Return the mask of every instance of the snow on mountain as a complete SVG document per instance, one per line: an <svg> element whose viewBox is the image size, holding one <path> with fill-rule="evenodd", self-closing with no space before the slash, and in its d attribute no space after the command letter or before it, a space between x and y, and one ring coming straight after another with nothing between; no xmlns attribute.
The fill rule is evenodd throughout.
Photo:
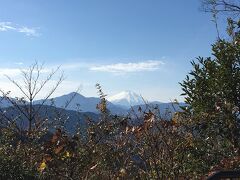
<svg viewBox="0 0 240 180"><path fill-rule="evenodd" d="M115 95L111 96L107 98L108 100L109 101L114 104L117 105L127 108L131 107L129 106L141 105L139 104L144 104L144 102L141 96L131 91L125 91L121 92Z"/></svg>

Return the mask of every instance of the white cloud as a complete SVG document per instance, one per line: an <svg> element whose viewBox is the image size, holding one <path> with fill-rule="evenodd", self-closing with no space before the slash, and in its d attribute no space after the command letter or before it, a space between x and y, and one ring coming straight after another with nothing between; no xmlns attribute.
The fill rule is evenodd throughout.
<svg viewBox="0 0 240 180"><path fill-rule="evenodd" d="M13 64L19 65L23 65L25 63L21 62L16 62Z"/></svg>
<svg viewBox="0 0 240 180"><path fill-rule="evenodd" d="M82 89L81 86L85 84L73 81L63 81L50 98L59 96L70 93L71 92L75 92L79 87L80 89L80 93ZM8 79L4 78L6 79L1 79L0 84L0 89L4 91L5 92L11 91L10 96L13 97L22 97L24 96L22 92L11 82ZM57 83L57 79L55 80L50 80L42 90L40 91L35 100L41 99L46 97L48 94L56 84ZM24 84L22 83L21 79L17 79L16 81L24 88ZM2 95L0 92L0 96Z"/></svg>
<svg viewBox="0 0 240 180"><path fill-rule="evenodd" d="M23 68L0 68L0 78L2 78L4 76L8 76L14 78L15 78L21 75L23 71L28 72L29 70L29 68L25 68L27 67ZM51 73L54 69L55 68L50 69L52 68L45 68L41 70L41 74L46 74ZM37 73L36 69L34 72L33 70L33 73ZM20 63L18 64L16 65L23 65Z"/></svg>
<svg viewBox="0 0 240 180"><path fill-rule="evenodd" d="M0 68L0 89L6 91L4 92L11 91L11 95L9 96L16 97L22 97L23 95L21 91L6 77L5 78L6 75L10 77L12 79L17 82L18 82L24 89L26 84L25 83L22 75L22 71L28 71L28 68L20 68L22 69L16 68ZM59 88L58 89L55 93L58 95L73 91L77 89L77 83L75 82L63 81ZM38 97L36 98L44 98L48 92L52 89L57 82L61 74L59 74L60 72L49 81L44 89L40 92ZM38 88L39 87L42 81L46 79L48 75L51 71L51 69L43 69L39 78L38 84ZM34 73L36 72L35 70ZM1 97L1 92L0 95Z"/></svg>
<svg viewBox="0 0 240 180"><path fill-rule="evenodd" d="M28 36L39 36L39 34L36 30L35 28L22 27L18 29L18 32L23 33Z"/></svg>
<svg viewBox="0 0 240 180"><path fill-rule="evenodd" d="M155 71L159 69L161 65L164 65L164 62L160 61L156 61L150 60L148 61L138 62L134 63L130 62L131 63L119 63L106 65L102 65L90 67L90 70L94 71L105 72L115 73L118 74L135 72L150 71Z"/></svg>
<svg viewBox="0 0 240 180"><path fill-rule="evenodd" d="M59 67L64 70L69 70L81 68L88 68L92 65L91 64L82 62L83 63L75 63L63 64Z"/></svg>
<svg viewBox="0 0 240 180"><path fill-rule="evenodd" d="M0 68L0 76L8 75L9 76L17 76L21 74L21 70L16 68Z"/></svg>
<svg viewBox="0 0 240 180"><path fill-rule="evenodd" d="M12 30L16 30L16 28L11 25L13 23L9 22L0 22L0 31L5 31Z"/></svg>
<svg viewBox="0 0 240 180"><path fill-rule="evenodd" d="M32 28L24 26L20 26L16 24L14 24L11 22L0 22L0 31L4 32L9 31L13 31L21 33L23 33L27 36L33 36L31 37L35 36L35 37L40 35L37 31L37 29L36 28Z"/></svg>

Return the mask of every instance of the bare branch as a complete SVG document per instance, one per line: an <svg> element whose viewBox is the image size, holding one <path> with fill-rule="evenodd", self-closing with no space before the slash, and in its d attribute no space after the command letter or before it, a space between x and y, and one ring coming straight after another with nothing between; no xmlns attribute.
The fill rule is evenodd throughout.
<svg viewBox="0 0 240 180"><path fill-rule="evenodd" d="M27 118L29 118L28 114L26 114L28 113L24 111L17 102L16 102L11 98L5 95L4 91L0 89L0 91L3 95L16 109L20 111L20 113L21 113Z"/></svg>
<svg viewBox="0 0 240 180"><path fill-rule="evenodd" d="M29 95L27 95L27 94L24 90L22 86L18 85L20 84L18 83L7 75L4 76L8 78L7 79L15 85L24 95L26 97L29 99L30 99Z"/></svg>
<svg viewBox="0 0 240 180"><path fill-rule="evenodd" d="M206 12L217 13L226 13L231 14L238 17L240 14L240 2L236 0L202 0L202 10Z"/></svg>
<svg viewBox="0 0 240 180"><path fill-rule="evenodd" d="M38 113L45 103L51 96L56 90L63 81L64 80L64 76L62 73L55 85L52 89L46 96L38 108L34 114L33 118L37 115L35 114L39 114ZM50 77L49 81L51 79Z"/></svg>
<svg viewBox="0 0 240 180"><path fill-rule="evenodd" d="M36 96L45 86L52 78L58 71L59 71L60 67L59 65L55 70L52 70L52 71L45 80L44 80L40 83L40 87L37 89L36 90L34 94L33 93L33 98L37 97ZM63 72L60 78L62 82L64 78L63 77Z"/></svg>
<svg viewBox="0 0 240 180"><path fill-rule="evenodd" d="M59 70L60 66L50 72L45 79L41 80L41 73L43 70L43 65L44 64L40 65L36 62L27 69L25 69L21 70L23 83L18 82L6 75L5 75L9 81L13 83L23 95L27 100L27 102L23 99L13 99L7 96L10 93L4 93L1 89L0 91L13 106L13 108L14 108L20 112L28 121L29 125L28 131L31 132L33 122L36 121L35 125L36 124L39 128L41 125L35 119L39 112L41 108L44 104L56 90L62 82L64 80L64 76L63 73L62 73L53 87L47 94L44 99L42 103L38 108L36 111L34 108L33 102L36 97L43 89Z"/></svg>

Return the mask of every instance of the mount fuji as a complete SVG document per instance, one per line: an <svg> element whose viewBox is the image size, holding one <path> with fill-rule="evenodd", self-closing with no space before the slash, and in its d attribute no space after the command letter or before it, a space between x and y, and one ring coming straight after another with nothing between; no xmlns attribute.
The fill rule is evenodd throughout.
<svg viewBox="0 0 240 180"><path fill-rule="evenodd" d="M134 106L144 104L143 98L139 95L134 92L130 91L123 91L119 93L114 95L107 98L111 103L128 109L129 108L132 106Z"/></svg>

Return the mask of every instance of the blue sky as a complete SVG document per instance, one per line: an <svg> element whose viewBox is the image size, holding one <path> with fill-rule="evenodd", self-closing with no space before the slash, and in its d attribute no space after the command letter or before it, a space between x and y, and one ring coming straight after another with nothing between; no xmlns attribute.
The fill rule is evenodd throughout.
<svg viewBox="0 0 240 180"><path fill-rule="evenodd" d="M183 80L191 68L190 61L199 56L211 56L210 46L216 39L216 32L211 15L200 11L200 0L194 0L175 1L163 0L52 0L48 1L34 0L0 0L0 82L0 89L12 90L14 95L18 95L3 75L7 74L16 79L20 77L17 69L27 67L36 61L44 63L46 68L50 69L60 65L66 77L65 81L55 95L66 93L73 91L81 85L81 93L86 96L97 96L94 85L99 82L107 94L111 95L124 90L131 90L140 94L148 100L157 100L165 102L175 99L184 100L179 96L181 89L178 83Z"/></svg>

